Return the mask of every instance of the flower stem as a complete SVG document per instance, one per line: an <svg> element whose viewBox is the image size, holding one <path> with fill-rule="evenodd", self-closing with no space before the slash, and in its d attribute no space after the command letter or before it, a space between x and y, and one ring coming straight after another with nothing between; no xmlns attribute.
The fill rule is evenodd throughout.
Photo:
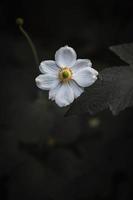
<svg viewBox="0 0 133 200"><path fill-rule="evenodd" d="M34 44L27 32L24 30L23 25L24 22L22 18L18 18L17 17L16 22L21 32L25 37L26 38L29 45L32 51L35 61L36 65L38 66L39 65L39 61L37 52Z"/></svg>

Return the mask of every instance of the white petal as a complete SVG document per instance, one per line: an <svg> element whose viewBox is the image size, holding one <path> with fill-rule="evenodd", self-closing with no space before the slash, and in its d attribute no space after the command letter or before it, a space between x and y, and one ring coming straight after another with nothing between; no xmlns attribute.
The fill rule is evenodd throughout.
<svg viewBox="0 0 133 200"><path fill-rule="evenodd" d="M93 75L97 76L98 75L98 71L97 71L93 68L89 68L89 70Z"/></svg>
<svg viewBox="0 0 133 200"><path fill-rule="evenodd" d="M73 72L77 72L79 70L83 69L87 67L91 67L92 65L91 61L88 59L78 59L74 65L71 67L73 68L71 68Z"/></svg>
<svg viewBox="0 0 133 200"><path fill-rule="evenodd" d="M68 105L72 103L74 99L74 94L72 89L69 85L68 83L64 83L66 84L62 84L57 93L55 97L55 101L58 106L63 107Z"/></svg>
<svg viewBox="0 0 133 200"><path fill-rule="evenodd" d="M43 74L39 75L36 79L35 78L36 84L40 89L46 90L49 90L57 86L59 83L58 77L54 75L50 74Z"/></svg>
<svg viewBox="0 0 133 200"><path fill-rule="evenodd" d="M55 100L55 97L58 91L61 86L60 82L57 86L49 91L49 99L54 100Z"/></svg>
<svg viewBox="0 0 133 200"><path fill-rule="evenodd" d="M63 68L66 67L70 67L74 65L76 61L77 56L75 50L72 48L67 46L63 46L65 47L62 47L58 50L56 51L55 56L55 60L57 65Z"/></svg>
<svg viewBox="0 0 133 200"><path fill-rule="evenodd" d="M45 60L47 61L42 61L40 64L39 68L42 73L48 73L57 74L60 68L56 65L55 61L49 60Z"/></svg>
<svg viewBox="0 0 133 200"><path fill-rule="evenodd" d="M81 70L80 70L73 74L73 78L79 85L83 87L87 87L93 84L97 79L96 75L95 74L94 72L93 74L91 70L92 68L87 67L89 68L85 68Z"/></svg>
<svg viewBox="0 0 133 200"><path fill-rule="evenodd" d="M75 81L71 80L69 83L71 88L72 88L74 94L74 98L76 98L80 96L84 91L84 88L83 88L78 85L77 84Z"/></svg>

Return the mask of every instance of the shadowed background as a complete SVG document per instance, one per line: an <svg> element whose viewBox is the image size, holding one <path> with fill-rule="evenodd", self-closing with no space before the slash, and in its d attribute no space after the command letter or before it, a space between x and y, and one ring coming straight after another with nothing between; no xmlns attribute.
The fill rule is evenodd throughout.
<svg viewBox="0 0 133 200"><path fill-rule="evenodd" d="M36 87L34 79L39 73L38 67L35 65L31 50L15 23L16 17L23 17L25 21L24 27L32 38L37 49L40 61L44 59L53 59L55 51L60 47L66 45L72 46L76 51L79 58L91 58L94 67L99 71L107 67L125 65L119 58L108 50L109 46L133 41L133 4L132 0L123 1L115 0L71 1L33 1L33 2L22 0L18 2L12 1L1 1L0 6L0 72L1 76L0 81L1 85L0 96L0 200L44 199L49 200L86 200L90 199L95 200L127 200L133 198L133 190L132 185L133 175L133 160L132 156L133 150L133 128L132 124L133 112L132 108L127 109L114 117L108 110L93 116L86 114L78 116L63 117L68 108L60 108L56 106L54 102L49 101L47 92L43 92Z"/></svg>

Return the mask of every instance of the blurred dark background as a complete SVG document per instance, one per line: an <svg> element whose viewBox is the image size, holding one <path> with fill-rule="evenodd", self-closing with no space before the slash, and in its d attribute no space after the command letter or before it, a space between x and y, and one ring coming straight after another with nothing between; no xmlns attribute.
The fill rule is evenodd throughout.
<svg viewBox="0 0 133 200"><path fill-rule="evenodd" d="M107 67L127 65L115 55L108 50L108 46L129 42L133 42L133 0L128 0L124 1L120 0L66 1L43 0L33 1L20 0L15 2L5 0L0 2L0 86L1 84L0 93L0 200L21 200L25 199L52 200L122 200L126 200L133 199L133 135L133 127L132 123L133 117L133 109L129 108L122 112L117 116L112 116L111 111L104 111L94 116L87 114L77 116L63 117L68 108L61 109L56 106L54 102L49 101L47 92L42 92L36 87L34 79L39 73L38 67L35 65L32 53L25 39L20 32L15 22L17 17L23 17L25 21L24 27L27 31L33 40L37 49L40 61L44 59L54 59L54 53L58 48L67 44L75 49L80 58L89 58L93 61L93 66L99 71Z"/></svg>

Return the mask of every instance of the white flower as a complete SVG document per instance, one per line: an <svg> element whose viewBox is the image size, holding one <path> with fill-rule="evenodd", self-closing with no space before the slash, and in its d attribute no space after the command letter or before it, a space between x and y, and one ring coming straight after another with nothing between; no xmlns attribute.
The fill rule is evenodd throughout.
<svg viewBox="0 0 133 200"><path fill-rule="evenodd" d="M57 50L55 54L55 61L51 60L42 61L39 67L39 68L42 73L42 74L38 76L35 80L38 87L43 90L49 90L49 99L54 100L55 100L56 104L61 107L66 106L70 104L74 101L74 99L80 96L84 91L84 87L87 87L93 84L97 79L98 72L94 69L92 68L92 64L90 60L86 59L77 59L77 57L76 53L73 48L66 46L64 46Z"/></svg>

